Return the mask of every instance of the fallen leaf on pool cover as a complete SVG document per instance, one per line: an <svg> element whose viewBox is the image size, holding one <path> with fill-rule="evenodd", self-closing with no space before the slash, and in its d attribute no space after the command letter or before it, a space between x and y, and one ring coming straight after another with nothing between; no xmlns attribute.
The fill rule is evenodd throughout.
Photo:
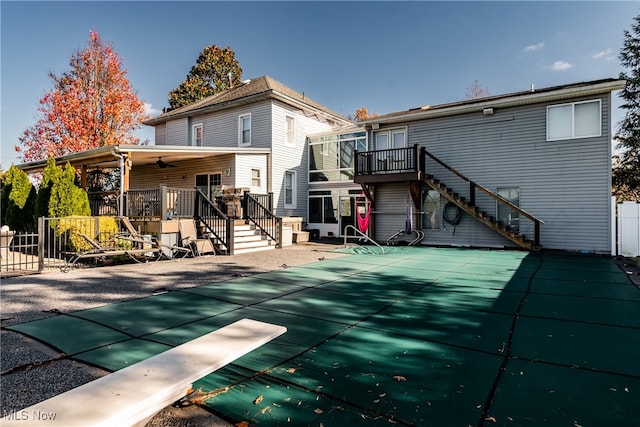
<svg viewBox="0 0 640 427"><path fill-rule="evenodd" d="M407 381L406 377L398 375L396 375L392 378L396 381L401 382L405 382Z"/></svg>
<svg viewBox="0 0 640 427"><path fill-rule="evenodd" d="M262 402L263 398L263 395L260 395L253 400L253 404L256 405Z"/></svg>
<svg viewBox="0 0 640 427"><path fill-rule="evenodd" d="M314 413L318 414L322 414L323 412L323 410L319 408L316 408L314 411Z"/></svg>
<svg viewBox="0 0 640 427"><path fill-rule="evenodd" d="M248 422L246 421L242 421L237 423L234 425L237 427L248 427L250 426Z"/></svg>

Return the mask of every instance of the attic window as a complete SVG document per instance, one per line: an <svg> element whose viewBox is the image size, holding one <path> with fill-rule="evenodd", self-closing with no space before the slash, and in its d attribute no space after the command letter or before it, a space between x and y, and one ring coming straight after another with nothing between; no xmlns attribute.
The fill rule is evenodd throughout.
<svg viewBox="0 0 640 427"><path fill-rule="evenodd" d="M547 107L547 141L595 137L601 136L601 100L591 100L587 101L565 104L553 105Z"/></svg>

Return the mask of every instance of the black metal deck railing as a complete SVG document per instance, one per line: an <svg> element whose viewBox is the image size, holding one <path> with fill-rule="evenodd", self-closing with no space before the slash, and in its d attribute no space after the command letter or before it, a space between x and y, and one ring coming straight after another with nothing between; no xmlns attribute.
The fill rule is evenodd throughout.
<svg viewBox="0 0 640 427"><path fill-rule="evenodd" d="M386 174L394 174L410 172L419 172L424 170L422 159L420 155L420 148L417 144L411 147L368 151L356 151L355 176Z"/></svg>
<svg viewBox="0 0 640 427"><path fill-rule="evenodd" d="M267 206L263 205L260 201L264 201L269 200L261 196L260 200L249 193L245 193L243 201L243 209L245 219L252 223L265 234L275 241L277 249L282 247L282 218L275 215L272 212Z"/></svg>

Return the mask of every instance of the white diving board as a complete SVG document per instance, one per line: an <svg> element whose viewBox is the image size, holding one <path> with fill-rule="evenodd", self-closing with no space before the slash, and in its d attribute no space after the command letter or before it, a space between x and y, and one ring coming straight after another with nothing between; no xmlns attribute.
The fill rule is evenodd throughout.
<svg viewBox="0 0 640 427"><path fill-rule="evenodd" d="M234 323L130 366L114 372L76 388L24 409L9 413L4 412L0 423L1 427L18 426L78 427L93 426L113 427L118 426L143 426L158 412L186 395L195 381L219 369L286 332L286 327L248 319L243 319Z"/></svg>

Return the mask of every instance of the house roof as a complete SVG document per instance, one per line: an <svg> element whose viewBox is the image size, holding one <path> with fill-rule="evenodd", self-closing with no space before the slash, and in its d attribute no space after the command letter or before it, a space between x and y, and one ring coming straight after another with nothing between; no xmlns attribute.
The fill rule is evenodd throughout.
<svg viewBox="0 0 640 427"><path fill-rule="evenodd" d="M177 118L191 117L255 102L264 99L277 99L290 105L300 107L310 113L320 113L337 124L350 124L349 120L343 116L308 98L304 93L300 93L267 76L262 76L244 82L239 86L218 93L188 105L168 111L143 123L148 125L155 126Z"/></svg>
<svg viewBox="0 0 640 427"><path fill-rule="evenodd" d="M544 88L525 91L437 105L431 106L427 105L403 111L390 113L359 122L360 124L370 128L373 124L394 124L417 120L476 112L480 112L488 108L502 108L546 102L555 102L583 96L591 96L623 89L626 84L626 80L610 79L598 80Z"/></svg>

